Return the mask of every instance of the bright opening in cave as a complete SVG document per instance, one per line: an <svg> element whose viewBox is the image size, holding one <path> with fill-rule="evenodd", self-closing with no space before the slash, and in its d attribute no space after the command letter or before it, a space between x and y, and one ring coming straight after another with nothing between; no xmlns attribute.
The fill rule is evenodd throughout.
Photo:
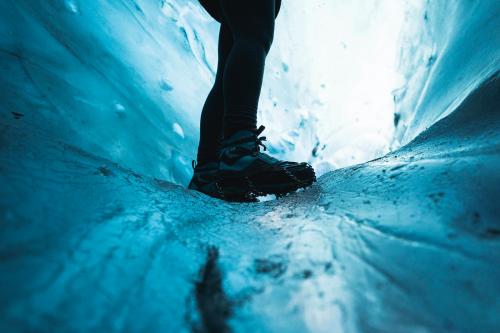
<svg viewBox="0 0 500 333"><path fill-rule="evenodd" d="M409 15L419 15L421 8L414 8L404 1L363 1L342 2L310 1L306 6L299 2L286 2L282 15L277 22L276 41L270 57L260 116L264 124L270 124L270 130L276 152L285 159L310 161L315 165L320 174L333 169L359 163L385 154L389 149L394 131L394 110L393 91L401 87L404 77L398 73L401 51L401 34Z"/></svg>
<svg viewBox="0 0 500 333"><path fill-rule="evenodd" d="M406 83L401 67L412 66L416 69L424 63L425 52L410 54L401 51L407 46L407 40L421 34L425 5L420 1L357 1L343 2L312 0L305 5L300 2L286 1L277 20L274 45L268 58L265 79L260 102L259 122L267 126L271 152L281 159L308 161L315 166L319 174L341 167L363 162L381 156L394 147L394 132L400 116L395 114L394 93ZM179 48L176 52L187 52L196 59L198 68L196 72L206 79L196 82L208 92L216 67L216 48L218 25L203 10L193 4L186 5L179 2L163 2L163 22L173 19L186 37L188 49ZM195 132L190 135L195 137L201 105L206 94L201 93L190 107L190 117L185 120ZM188 97L183 97L183 86L193 86L187 80L181 80L168 91L180 88L179 92L171 91L168 99L178 105ZM420 40L422 49L426 49L431 40Z"/></svg>

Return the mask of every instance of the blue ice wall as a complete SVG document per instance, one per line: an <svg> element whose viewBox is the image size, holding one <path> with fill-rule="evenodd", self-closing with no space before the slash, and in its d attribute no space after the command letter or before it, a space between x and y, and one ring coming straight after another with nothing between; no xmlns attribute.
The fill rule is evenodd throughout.
<svg viewBox="0 0 500 333"><path fill-rule="evenodd" d="M0 2L1 117L20 116L45 131L45 135L106 158L142 174L185 184L190 177L190 160L194 158L198 139L198 120L203 102L213 80L216 61L217 25L194 0L126 0L104 1L53 0L47 1L8 0ZM311 0L306 5L301 1L286 1L277 21L275 43L269 57L259 114L260 122L267 125L271 152L280 157L311 162L320 173L380 156L407 141L451 110L475 87L499 67L499 1L459 1L431 2L420 0L385 2L360 0L348 2ZM439 107L428 107L437 99Z"/></svg>
<svg viewBox="0 0 500 333"><path fill-rule="evenodd" d="M196 3L185 1L29 1L2 1L0 5L1 93L1 113L7 117L12 112L23 114L26 120L46 129L46 135L110 159L141 173L181 183L187 180L190 162L195 150L199 109L210 83L212 71L206 64L206 54L215 55L212 49L205 50L198 40L202 39L214 46L211 23Z"/></svg>
<svg viewBox="0 0 500 333"><path fill-rule="evenodd" d="M500 1L427 1L420 16L407 15L408 24L404 27L399 68L405 79L405 84L394 93L396 113L399 120L394 139L395 147L407 143L422 131L451 112L475 89L487 78L500 69Z"/></svg>

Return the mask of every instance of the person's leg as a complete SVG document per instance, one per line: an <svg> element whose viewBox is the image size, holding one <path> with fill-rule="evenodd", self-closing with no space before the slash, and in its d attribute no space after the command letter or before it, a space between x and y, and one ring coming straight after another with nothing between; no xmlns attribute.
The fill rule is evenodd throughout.
<svg viewBox="0 0 500 333"><path fill-rule="evenodd" d="M265 59L271 46L274 33L275 9L275 0L219 0L224 18L233 36L233 44L224 71L223 84L225 112L224 117L224 137L228 137L239 130L256 130L257 118L257 110L261 89L265 63Z"/></svg>
<svg viewBox="0 0 500 333"><path fill-rule="evenodd" d="M223 13L219 47L219 61L216 81L204 107L201 126L201 138L199 150L199 161L206 163L196 167L189 188L224 200L249 202L256 201L258 195L273 194L281 196L311 185L316 180L313 168L306 163L298 163L279 160L260 151L266 137L259 137L265 127L256 128L256 115L266 57L272 42L274 31L274 18L277 11L276 0L212 0L219 1ZM220 141L223 126L224 138Z"/></svg>
<svg viewBox="0 0 500 333"><path fill-rule="evenodd" d="M220 149L220 142L222 138L223 132L224 102L223 91L223 84L224 70L233 42L232 35L227 26L228 25L222 24L220 30L218 48L218 63L216 76L214 85L207 98L202 111L200 123L200 140L198 148L197 162L199 166L212 162L217 162L219 157Z"/></svg>

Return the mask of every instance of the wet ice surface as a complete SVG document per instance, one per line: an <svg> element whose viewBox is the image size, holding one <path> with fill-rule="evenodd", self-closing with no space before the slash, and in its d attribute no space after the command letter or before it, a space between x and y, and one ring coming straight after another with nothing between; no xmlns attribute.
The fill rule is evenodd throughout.
<svg viewBox="0 0 500 333"><path fill-rule="evenodd" d="M500 114L497 104L500 94L499 80L495 79L467 99L457 111L432 127L409 145L381 159L326 174L309 190L281 199L255 204L230 204L195 193L173 184L143 176L74 147L47 139L28 115L2 115L0 195L0 218L2 222L0 237L0 331L36 331L207 331L332 332L497 332L500 327L500 255L500 174ZM14 158L21 151L23 159Z"/></svg>

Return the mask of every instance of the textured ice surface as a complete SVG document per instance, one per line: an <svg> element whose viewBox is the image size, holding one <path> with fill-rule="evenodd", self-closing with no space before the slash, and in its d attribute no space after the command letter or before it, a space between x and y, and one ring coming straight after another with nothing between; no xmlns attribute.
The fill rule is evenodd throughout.
<svg viewBox="0 0 500 333"><path fill-rule="evenodd" d="M283 199L256 204L227 204L187 190L171 182L184 184L190 175L189 162L195 155L199 111L213 78L217 26L194 1L181 0L51 1L3 0L0 7L0 332L42 331L150 331L395 332L500 332L499 175L500 162L499 1L306 1L286 1L277 23L276 42L269 58L260 116L268 126L274 154L308 160L325 170L382 155L392 146L396 151L377 160L325 174L312 189Z"/></svg>
<svg viewBox="0 0 500 333"><path fill-rule="evenodd" d="M70 145L54 141L32 123L29 116L3 118L0 186L0 332L46 331L215 332L428 332L498 332L500 328L500 220L500 130L500 114L497 103L500 96L500 81L497 77L468 98L459 109L430 128L405 147L381 159L326 174L309 190L282 199L256 204L229 204L163 181L141 175Z"/></svg>
<svg viewBox="0 0 500 333"><path fill-rule="evenodd" d="M1 85L2 112L31 110L41 125L46 128L55 139L69 143L113 160L144 174L178 182L185 183L190 175L190 162L196 149L198 116L213 74L206 62L210 56L215 57L215 28L196 3L187 1L48 1L7 1L0 2L0 39L2 75L0 79ZM207 45L200 44L203 39Z"/></svg>

